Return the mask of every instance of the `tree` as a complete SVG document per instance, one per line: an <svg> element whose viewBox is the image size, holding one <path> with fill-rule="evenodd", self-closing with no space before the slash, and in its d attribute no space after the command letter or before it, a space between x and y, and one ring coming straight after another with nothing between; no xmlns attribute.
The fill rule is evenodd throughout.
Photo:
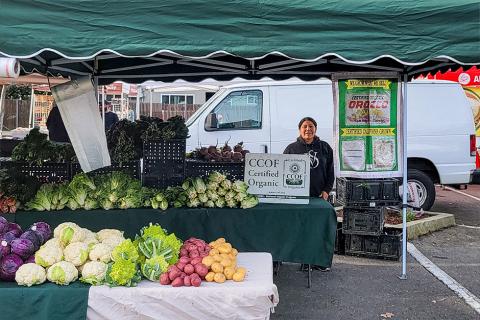
<svg viewBox="0 0 480 320"><path fill-rule="evenodd" d="M12 85L7 88L6 95L6 99L17 99L26 100L30 99L31 92L31 88L29 86L25 85Z"/></svg>

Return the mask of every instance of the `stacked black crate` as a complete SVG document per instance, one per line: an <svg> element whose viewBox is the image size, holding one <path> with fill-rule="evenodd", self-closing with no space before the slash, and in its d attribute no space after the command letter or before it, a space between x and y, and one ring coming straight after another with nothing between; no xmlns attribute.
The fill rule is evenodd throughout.
<svg viewBox="0 0 480 320"><path fill-rule="evenodd" d="M399 181L393 178L381 179L367 179L337 178L337 202L344 206L343 211L343 215L342 232L345 237L345 254L373 258L381 258L398 260L401 254L400 243L401 235L388 233L384 231L384 221L387 206L396 206L400 204L399 191Z"/></svg>

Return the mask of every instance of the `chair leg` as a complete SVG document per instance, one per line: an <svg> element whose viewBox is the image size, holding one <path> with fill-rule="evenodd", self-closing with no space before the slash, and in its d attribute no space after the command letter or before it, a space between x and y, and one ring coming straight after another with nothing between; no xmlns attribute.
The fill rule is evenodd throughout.
<svg viewBox="0 0 480 320"><path fill-rule="evenodd" d="M310 264L308 264L308 283L307 287L310 288L311 288L311 271L312 269Z"/></svg>

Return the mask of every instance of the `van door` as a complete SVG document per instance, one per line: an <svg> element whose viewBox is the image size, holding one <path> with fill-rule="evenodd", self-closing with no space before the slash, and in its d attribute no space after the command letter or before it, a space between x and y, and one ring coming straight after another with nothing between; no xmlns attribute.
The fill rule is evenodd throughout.
<svg viewBox="0 0 480 320"><path fill-rule="evenodd" d="M260 153L268 152L270 149L269 142L270 138L269 107L269 100L268 87L243 88L233 89L226 92L223 98L220 102L210 107L207 112L200 117L198 122L199 128L198 133L200 145L205 146L218 144L218 148L222 146L227 142L232 147L239 142L243 142L245 148L251 152Z"/></svg>

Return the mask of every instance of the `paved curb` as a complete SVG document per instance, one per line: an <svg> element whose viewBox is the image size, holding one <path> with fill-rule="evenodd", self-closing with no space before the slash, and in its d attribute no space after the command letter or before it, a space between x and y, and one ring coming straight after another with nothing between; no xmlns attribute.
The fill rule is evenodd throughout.
<svg viewBox="0 0 480 320"><path fill-rule="evenodd" d="M407 222L407 239L409 240L416 239L420 236L424 235L446 228L450 227L455 225L455 218L453 214L433 212L427 212L425 213L432 216L426 218L414 221ZM383 228L402 230L402 224L385 224Z"/></svg>

